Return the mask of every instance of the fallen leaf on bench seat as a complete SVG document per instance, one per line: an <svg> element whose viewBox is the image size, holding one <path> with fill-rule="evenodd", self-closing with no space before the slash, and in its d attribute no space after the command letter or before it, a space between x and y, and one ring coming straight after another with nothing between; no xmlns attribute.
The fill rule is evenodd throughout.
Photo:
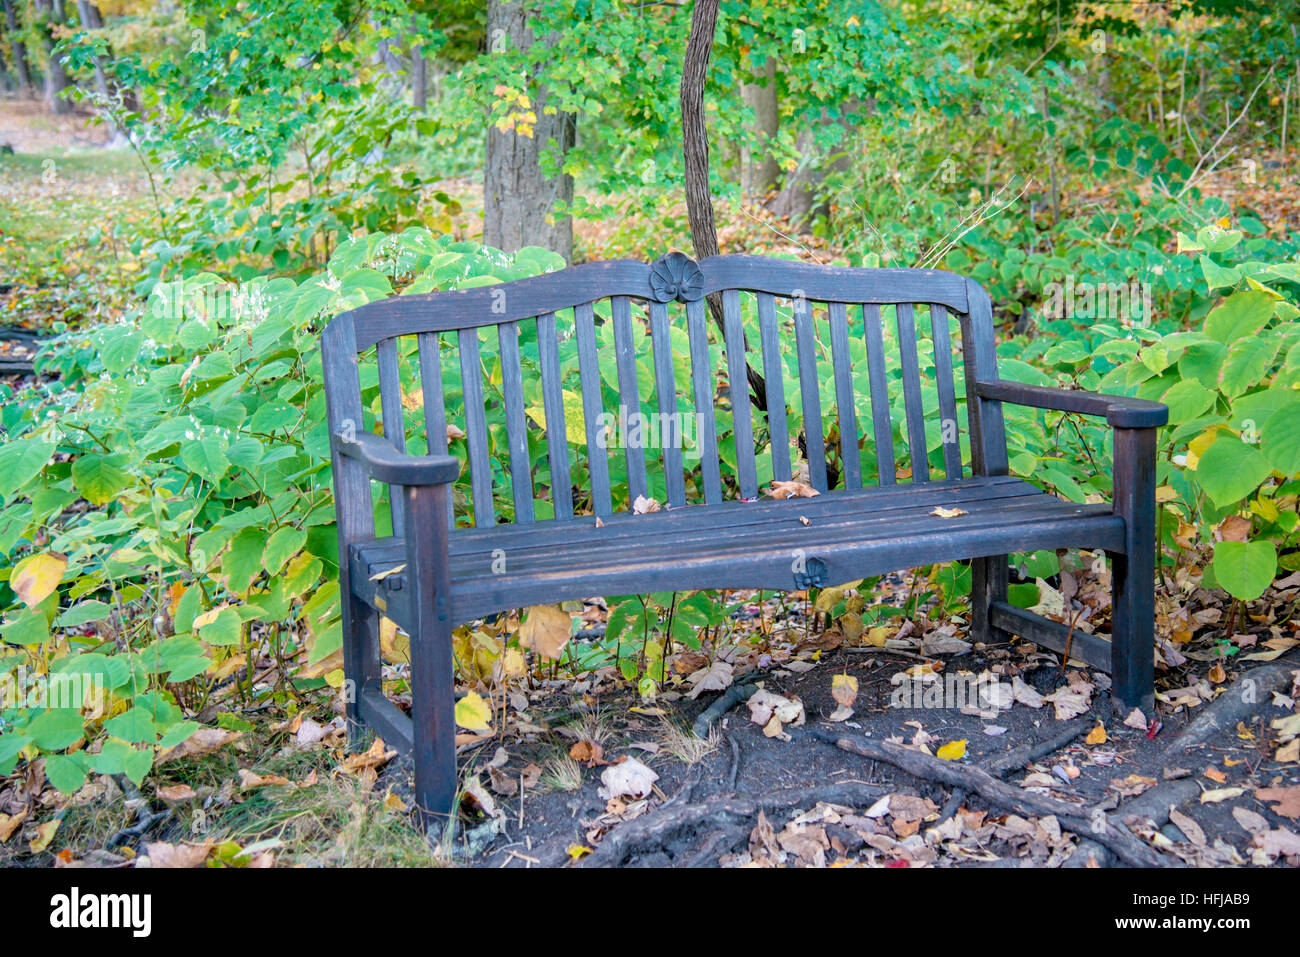
<svg viewBox="0 0 1300 957"><path fill-rule="evenodd" d="M652 498L647 498L646 496L638 495L633 504L633 510L634 514L646 514L661 511L661 504Z"/></svg>
<svg viewBox="0 0 1300 957"><path fill-rule="evenodd" d="M802 482L796 481L779 481L773 480L768 491L769 496L776 499L816 497L820 494L817 490Z"/></svg>
<svg viewBox="0 0 1300 957"><path fill-rule="evenodd" d="M406 568L406 564L402 563L390 569L372 575L369 580L374 581L380 581L392 575L402 571Z"/></svg>
<svg viewBox="0 0 1300 957"><path fill-rule="evenodd" d="M929 514L942 518L953 518L968 514L968 512L959 508L948 508L941 506L936 506Z"/></svg>
<svg viewBox="0 0 1300 957"><path fill-rule="evenodd" d="M549 659L558 660L569 640L573 621L570 616L555 605L537 605L528 608L526 617L520 628L520 646L535 651Z"/></svg>

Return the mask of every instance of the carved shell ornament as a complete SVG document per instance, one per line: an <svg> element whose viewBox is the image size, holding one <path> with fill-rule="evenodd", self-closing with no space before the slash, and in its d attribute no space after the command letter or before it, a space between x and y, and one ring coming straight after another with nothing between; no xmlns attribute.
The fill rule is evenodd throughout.
<svg viewBox="0 0 1300 957"><path fill-rule="evenodd" d="M682 302L699 300L702 296L704 280L703 272L695 261L681 252L672 252L655 261L651 266L650 279L650 286L656 301L665 303L674 300Z"/></svg>

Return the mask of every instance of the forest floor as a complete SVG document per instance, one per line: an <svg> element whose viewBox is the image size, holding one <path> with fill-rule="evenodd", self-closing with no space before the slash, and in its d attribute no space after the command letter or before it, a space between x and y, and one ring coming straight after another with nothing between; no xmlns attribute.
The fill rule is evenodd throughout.
<svg viewBox="0 0 1300 957"><path fill-rule="evenodd" d="M497 696L492 733L467 737L460 749L464 793L458 827L433 847L412 827L410 763L380 745L357 755L344 749L340 701L313 699L294 715L248 703L162 759L142 790L122 777L96 777L69 801L46 783L40 763L0 783L0 864L77 866L192 865L462 864L497 867L626 865L993 866L1108 864L1114 859L1100 835L1129 855L1135 848L1105 831L1108 821L1129 822L1159 863L1300 865L1300 715L1294 703L1300 691L1300 575L1285 580L1234 616L1184 572L1161 590L1157 713L1135 717L1110 707L1106 676L1017 641L972 645L962 613L929 605L854 635L810 612L806 597L732 594L744 608L697 651L679 648L667 661L671 676L655 699L644 700L608 665L571 680L539 674ZM114 308L139 262L119 244L89 241L88 229L153 216L147 179L130 151L102 150L103 132L85 128L85 117L55 119L14 101L0 101L0 140L15 150L0 156L0 323L38 328ZM726 246L834 258L758 215L721 225ZM733 706L697 738L690 726L735 685L746 690ZM945 697L934 689L968 687L976 679L994 683L993 702ZM893 575L883 597L901 612L912 586ZM584 616L595 634L604 623L603 605L591 601ZM579 238L591 250L614 241L597 229ZM1056 576L1043 581L1049 597L1063 586ZM917 689L919 701L898 701L903 689Z"/></svg>

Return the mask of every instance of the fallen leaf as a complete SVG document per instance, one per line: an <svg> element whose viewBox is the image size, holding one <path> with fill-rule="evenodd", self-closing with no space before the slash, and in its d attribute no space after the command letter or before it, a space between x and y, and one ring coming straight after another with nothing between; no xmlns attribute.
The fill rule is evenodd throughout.
<svg viewBox="0 0 1300 957"><path fill-rule="evenodd" d="M293 783L287 778L279 775L261 775L247 769L240 769L238 773L241 791L251 790L262 787L271 786L289 786Z"/></svg>
<svg viewBox="0 0 1300 957"><path fill-rule="evenodd" d="M160 753L154 764L159 765L181 758L201 756L213 752L241 737L242 732L215 728L199 728L183 742Z"/></svg>
<svg viewBox="0 0 1300 957"><path fill-rule="evenodd" d="M1227 788L1210 789L1203 792L1200 796L1200 801L1202 804L1209 803L1218 803L1242 795L1246 791L1241 787L1225 787Z"/></svg>
<svg viewBox="0 0 1300 957"><path fill-rule="evenodd" d="M855 702L858 692L858 679L854 676L843 674L835 674L832 679L832 695L835 701L843 708L850 708Z"/></svg>
<svg viewBox="0 0 1300 957"><path fill-rule="evenodd" d="M967 739L959 739L947 743L939 747L936 752L936 756L943 760L952 761L961 759L966 754Z"/></svg>
<svg viewBox="0 0 1300 957"><path fill-rule="evenodd" d="M1274 803L1272 809L1278 815L1292 819L1300 818L1300 785L1284 788L1275 787L1259 789L1254 793L1257 799Z"/></svg>
<svg viewBox="0 0 1300 957"><path fill-rule="evenodd" d="M707 669L697 671L687 679L695 685L688 694L688 698L695 699L705 691L713 690L718 691L726 689L732 684L734 675L733 665L725 660L714 660Z"/></svg>
<svg viewBox="0 0 1300 957"><path fill-rule="evenodd" d="M12 815L0 813L0 844L7 842L21 825L27 816L27 810L24 809Z"/></svg>
<svg viewBox="0 0 1300 957"><path fill-rule="evenodd" d="M634 757L627 758L606 768L601 775L602 787L597 790L601 798L607 800L626 797L635 800L642 798L650 793L654 782L658 780L658 774Z"/></svg>
<svg viewBox="0 0 1300 957"><path fill-rule="evenodd" d="M798 481L778 481L774 480L770 484L768 495L774 499L801 498L807 498L814 497L820 494L817 490L806 484Z"/></svg>
<svg viewBox="0 0 1300 957"><path fill-rule="evenodd" d="M1188 839L1191 843L1197 846L1206 846L1206 836L1196 821L1189 816L1175 808L1170 808L1170 819Z"/></svg>
<svg viewBox="0 0 1300 957"><path fill-rule="evenodd" d="M1089 732L1085 739L1085 744L1090 745L1098 745L1105 744L1107 740L1107 736L1105 728L1103 724L1099 723Z"/></svg>
<svg viewBox="0 0 1300 957"><path fill-rule="evenodd" d="M936 506L929 514L945 519L958 517L969 513L961 508L948 508L941 506Z"/></svg>
<svg viewBox="0 0 1300 957"><path fill-rule="evenodd" d="M54 818L37 826L37 835L28 843L32 854L38 854L45 851L57 832L61 823L61 818Z"/></svg>
<svg viewBox="0 0 1300 957"><path fill-rule="evenodd" d="M633 502L633 514L647 514L660 511L662 507L660 503L654 499L639 494Z"/></svg>
<svg viewBox="0 0 1300 957"><path fill-rule="evenodd" d="M489 731L490 727L491 710L487 702L476 692L470 691L456 703L454 711L456 724L470 731L479 732Z"/></svg>
<svg viewBox="0 0 1300 957"><path fill-rule="evenodd" d="M142 861L138 862L137 867L146 860L151 868L193 868L202 865L213 851L213 845L209 842L198 844L172 844L157 842L146 845Z"/></svg>
<svg viewBox="0 0 1300 957"><path fill-rule="evenodd" d="M157 787L155 791L160 800L170 804L196 799L197 794L189 784L179 784L171 786Z"/></svg>
<svg viewBox="0 0 1300 957"><path fill-rule="evenodd" d="M603 760L603 747L598 743L587 740L579 740L570 748L569 755L573 759L590 767L608 763Z"/></svg>
<svg viewBox="0 0 1300 957"><path fill-rule="evenodd" d="M535 650L544 657L558 661L569 640L572 628L571 616L556 605L538 605L529 607L519 631L520 647Z"/></svg>
<svg viewBox="0 0 1300 957"><path fill-rule="evenodd" d="M372 770L382 766L396 756L397 752L387 748L382 738L376 737L367 751L360 754L347 755L340 764L340 769L347 773L356 774L365 770Z"/></svg>
<svg viewBox="0 0 1300 957"><path fill-rule="evenodd" d="M1142 711L1138 708L1134 708L1125 719L1123 724L1128 727L1145 732L1148 726L1148 722Z"/></svg>

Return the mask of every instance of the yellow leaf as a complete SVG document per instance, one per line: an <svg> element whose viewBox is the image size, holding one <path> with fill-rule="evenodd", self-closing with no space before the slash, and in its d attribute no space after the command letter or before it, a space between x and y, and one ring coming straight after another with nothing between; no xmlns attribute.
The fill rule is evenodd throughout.
<svg viewBox="0 0 1300 957"><path fill-rule="evenodd" d="M570 616L554 605L538 605L527 608L527 616L520 628L520 646L534 650L544 657L558 661L569 639L572 621Z"/></svg>
<svg viewBox="0 0 1300 957"><path fill-rule="evenodd" d="M567 848L567 852L570 857L575 860L579 859L588 854L593 853L593 849L576 843L571 845Z"/></svg>
<svg viewBox="0 0 1300 957"><path fill-rule="evenodd" d="M396 623L387 617L381 616L380 627L380 639L382 656L391 663L398 664L410 663L409 653L410 645L409 636L399 633Z"/></svg>
<svg viewBox="0 0 1300 957"><path fill-rule="evenodd" d="M966 754L967 739L959 739L950 742L938 748L936 754L940 759L949 761L958 760Z"/></svg>
<svg viewBox="0 0 1300 957"><path fill-rule="evenodd" d="M832 680L832 696L840 705L846 708L851 707L855 700L858 693L858 682L855 676L844 674L835 674Z"/></svg>
<svg viewBox="0 0 1300 957"><path fill-rule="evenodd" d="M1105 727L1099 722L1085 738L1085 743L1089 745L1098 745L1106 743L1107 737Z"/></svg>
<svg viewBox="0 0 1300 957"><path fill-rule="evenodd" d="M56 818L38 826L36 837L29 844L31 852L35 854L43 852L51 842L61 823L61 819Z"/></svg>
<svg viewBox="0 0 1300 957"><path fill-rule="evenodd" d="M877 647L885 647L889 632L888 628L884 626L879 626L871 628L867 635L867 644Z"/></svg>
<svg viewBox="0 0 1300 957"><path fill-rule="evenodd" d="M480 732L489 730L489 719L492 714L487 703L477 692L469 692L455 705L455 720L458 725L470 731Z"/></svg>
<svg viewBox="0 0 1300 957"><path fill-rule="evenodd" d="M405 813L408 809L406 804L397 795L393 794L390 787L383 801L383 807L398 814Z"/></svg>
<svg viewBox="0 0 1300 957"><path fill-rule="evenodd" d="M526 664L523 654L516 648L507 648L501 659L501 670L503 675L508 678L519 678L523 676L526 670Z"/></svg>
<svg viewBox="0 0 1300 957"><path fill-rule="evenodd" d="M1161 485L1155 491L1155 496L1157 503L1167 502L1174 500L1179 496L1177 492L1171 485Z"/></svg>
<svg viewBox="0 0 1300 957"><path fill-rule="evenodd" d="M15 566L9 585L28 608L34 608L54 591L67 567L66 556L49 552L30 555Z"/></svg>

